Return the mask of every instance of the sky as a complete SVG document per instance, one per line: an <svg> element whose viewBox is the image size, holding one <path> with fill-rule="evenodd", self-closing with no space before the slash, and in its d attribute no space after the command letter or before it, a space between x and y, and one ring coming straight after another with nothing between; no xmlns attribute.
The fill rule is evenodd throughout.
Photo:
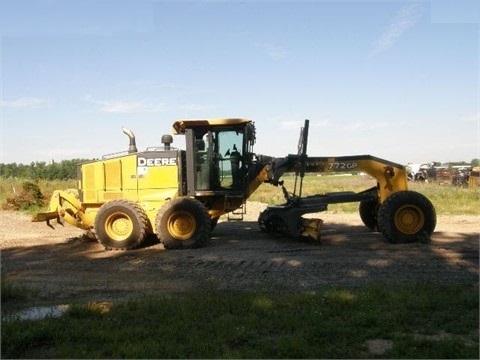
<svg viewBox="0 0 480 360"><path fill-rule="evenodd" d="M161 135L171 133L171 124L178 119L245 118L255 121L257 132L256 153L280 157L296 152L300 129L306 119L310 120L308 155L313 156L372 155L400 163L469 161L480 156L480 1L472 0L269 1L48 0L0 0L0 163L24 163L96 158L128 149L128 139L121 131L123 125L135 133L139 149L160 145ZM184 149L184 138L175 135L173 145Z"/></svg>

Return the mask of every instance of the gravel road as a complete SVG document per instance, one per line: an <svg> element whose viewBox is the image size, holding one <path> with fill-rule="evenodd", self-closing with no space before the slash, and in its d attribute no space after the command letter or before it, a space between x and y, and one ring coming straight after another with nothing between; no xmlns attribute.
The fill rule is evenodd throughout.
<svg viewBox="0 0 480 360"><path fill-rule="evenodd" d="M56 304L66 301L112 301L142 294L155 293L168 294L194 289L205 291L214 289L235 290L314 291L325 287L340 286L356 287L371 283L397 283L417 281L444 283L462 282L476 284L479 279L479 242L480 216L439 216L436 230L429 244L406 244L394 245L385 242L380 234L371 232L363 226L358 214L337 214L325 212L319 215L324 221L321 241L298 241L293 239L274 237L259 231L256 220L259 213L266 205L258 203L248 203L244 221L227 222L221 219L205 246L194 250L166 250L154 239L150 239L146 247L130 251L107 251L100 245L84 237L82 231L69 225L53 230L41 223L31 223L28 216L16 212L0 211L0 220L2 231L0 235L2 275L16 284L37 289L36 301L45 304Z"/></svg>

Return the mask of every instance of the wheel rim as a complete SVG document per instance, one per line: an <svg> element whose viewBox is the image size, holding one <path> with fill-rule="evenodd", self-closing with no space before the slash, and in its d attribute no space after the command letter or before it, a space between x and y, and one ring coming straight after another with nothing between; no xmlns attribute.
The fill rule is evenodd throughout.
<svg viewBox="0 0 480 360"><path fill-rule="evenodd" d="M194 217L191 213L184 211L177 211L171 214L167 220L167 227L168 231L171 235L177 239L182 240L187 240L191 238L195 232L196 228L196 221Z"/></svg>
<svg viewBox="0 0 480 360"><path fill-rule="evenodd" d="M403 233L408 234L414 234L421 230L425 222L425 218L423 213L419 207L411 205L404 205L397 210L395 214L394 220L396 228Z"/></svg>
<svg viewBox="0 0 480 360"><path fill-rule="evenodd" d="M112 240L119 241L123 241L129 238L133 231L133 224L131 219L125 213L119 212L115 212L106 219L105 228L107 234Z"/></svg>

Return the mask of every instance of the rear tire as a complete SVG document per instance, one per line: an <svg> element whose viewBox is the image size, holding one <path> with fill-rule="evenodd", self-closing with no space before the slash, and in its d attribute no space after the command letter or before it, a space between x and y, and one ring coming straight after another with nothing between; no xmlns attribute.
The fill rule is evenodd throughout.
<svg viewBox="0 0 480 360"><path fill-rule="evenodd" d="M143 241L146 235L148 227L148 218L141 206L128 200L121 199L119 200L113 200L106 203L101 206L95 218L94 227L96 236L99 242L108 250L126 250L138 247Z"/></svg>
<svg viewBox="0 0 480 360"><path fill-rule="evenodd" d="M377 216L378 209L378 205L376 201L370 201L365 200L360 202L359 207L359 214L362 221L367 228L373 231L378 231Z"/></svg>
<svg viewBox="0 0 480 360"><path fill-rule="evenodd" d="M211 221L206 208L203 204L194 198L184 197L180 197L166 203L159 211L156 218L156 227L157 235L166 249L190 249L200 247L209 238L211 230Z"/></svg>
<svg viewBox="0 0 480 360"><path fill-rule="evenodd" d="M436 213L432 204L426 197L419 193L412 191L399 191L388 197L381 205L378 212L378 226L379 230L388 241L392 243L428 242L436 226Z"/></svg>

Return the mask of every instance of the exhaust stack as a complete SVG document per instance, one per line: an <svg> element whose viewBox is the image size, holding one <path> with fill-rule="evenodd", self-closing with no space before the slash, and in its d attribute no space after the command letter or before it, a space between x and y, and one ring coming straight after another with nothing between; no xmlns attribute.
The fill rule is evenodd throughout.
<svg viewBox="0 0 480 360"><path fill-rule="evenodd" d="M138 152L136 145L135 136L132 131L124 127L122 127L122 131L128 136L130 140L129 144L128 153L134 153Z"/></svg>

